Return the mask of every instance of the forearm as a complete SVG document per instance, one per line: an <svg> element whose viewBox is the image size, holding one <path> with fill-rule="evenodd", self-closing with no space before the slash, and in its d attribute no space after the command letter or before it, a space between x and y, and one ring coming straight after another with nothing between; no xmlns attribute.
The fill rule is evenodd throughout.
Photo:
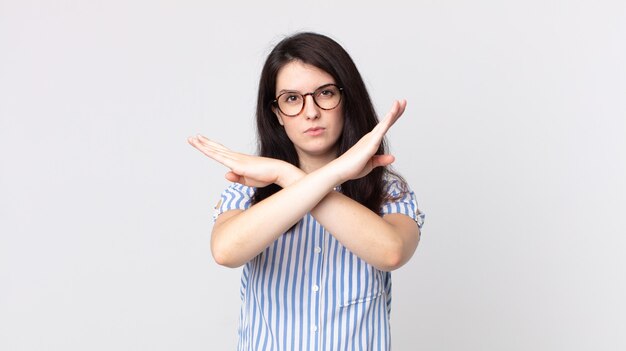
<svg viewBox="0 0 626 351"><path fill-rule="evenodd" d="M391 223L358 202L340 193L331 191L310 211L314 218L344 246L362 259L376 268L387 271L393 270L401 266L408 261L415 251L419 238L419 230L416 224L412 226L395 226ZM299 172L292 172L284 178L282 186L287 187L307 175L298 169Z"/></svg>
<svg viewBox="0 0 626 351"><path fill-rule="evenodd" d="M413 228L405 226L395 226L363 205L344 195L336 192L331 192L319 202L311 212L318 222L336 238L346 248L371 265L384 271L390 271L398 268L408 261L413 254L417 245L419 233L411 229L417 230L417 225Z"/></svg>
<svg viewBox="0 0 626 351"><path fill-rule="evenodd" d="M281 181L284 188L280 191L244 211L223 220L218 219L213 229L211 244L214 257L217 262L223 265L231 267L238 267L256 256L297 222L340 182L337 178L329 169L322 168L309 174L305 174L300 170L291 170Z"/></svg>

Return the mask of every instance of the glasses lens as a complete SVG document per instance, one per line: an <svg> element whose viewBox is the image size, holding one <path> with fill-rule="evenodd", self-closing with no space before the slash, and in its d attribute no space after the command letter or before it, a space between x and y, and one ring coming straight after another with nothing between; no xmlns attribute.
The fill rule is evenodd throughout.
<svg viewBox="0 0 626 351"><path fill-rule="evenodd" d="M277 103L280 110L283 114L290 116L294 116L298 114L302 109L304 100L301 94L293 92L295 93L285 93L279 96Z"/></svg>
<svg viewBox="0 0 626 351"><path fill-rule="evenodd" d="M341 91L337 86L333 85L329 85L322 87L315 91L314 98L317 105L322 109L329 110L337 107L341 100Z"/></svg>

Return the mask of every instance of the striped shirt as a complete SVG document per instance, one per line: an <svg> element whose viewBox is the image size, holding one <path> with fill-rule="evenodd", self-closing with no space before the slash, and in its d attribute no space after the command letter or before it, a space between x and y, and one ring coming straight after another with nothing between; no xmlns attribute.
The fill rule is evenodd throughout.
<svg viewBox="0 0 626 351"><path fill-rule="evenodd" d="M238 333L238 351L351 350L390 350L391 274L374 268L348 250L327 231L308 213L293 227L281 236L261 253L244 265L241 279L240 296L242 301ZM419 211L413 192L403 193L397 180L391 179L386 182L386 192L397 200L384 203L380 214L402 213L413 218L421 229L425 215ZM222 193L214 218L225 211L236 209L244 210L250 207L254 188L234 183Z"/></svg>

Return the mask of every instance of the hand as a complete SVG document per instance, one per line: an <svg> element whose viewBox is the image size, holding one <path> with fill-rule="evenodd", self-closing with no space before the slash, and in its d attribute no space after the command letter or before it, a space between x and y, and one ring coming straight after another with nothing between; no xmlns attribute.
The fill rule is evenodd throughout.
<svg viewBox="0 0 626 351"><path fill-rule="evenodd" d="M365 135L353 146L342 155L330 163L338 170L341 182L353 179L358 179L370 173L374 168L391 164L396 159L391 155L375 155L386 133L390 128L404 112L407 104L406 100L394 101L392 107L383 120L380 121L370 132Z"/></svg>
<svg viewBox="0 0 626 351"><path fill-rule="evenodd" d="M216 142L208 139L199 135L195 137L189 137L187 142L207 156L224 165L231 170L225 174L225 178L230 181L253 187L263 187L275 183L282 186L285 180L285 176L283 174L296 167L284 161L265 157L255 156L235 152Z"/></svg>

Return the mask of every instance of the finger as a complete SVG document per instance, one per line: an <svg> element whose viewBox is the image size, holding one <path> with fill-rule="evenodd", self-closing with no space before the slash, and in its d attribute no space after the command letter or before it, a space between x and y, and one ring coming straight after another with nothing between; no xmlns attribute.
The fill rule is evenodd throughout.
<svg viewBox="0 0 626 351"><path fill-rule="evenodd" d="M403 114L406 108L407 103L408 102L404 99L400 100L396 100L393 105L387 116L388 124L388 125L387 129L391 127Z"/></svg>
<svg viewBox="0 0 626 351"><path fill-rule="evenodd" d="M204 138L200 140L203 146L207 148L207 150L211 152L211 154L220 157L224 160L228 159L234 161L236 161L242 158L243 154L233 151L221 144L211 140Z"/></svg>
<svg viewBox="0 0 626 351"><path fill-rule="evenodd" d="M406 100L402 99L403 100L398 100L394 101L392 108L388 114L392 122L391 124L395 123L395 122L404 112L406 108L406 104L407 104Z"/></svg>
<svg viewBox="0 0 626 351"><path fill-rule="evenodd" d="M203 145L210 147L213 149L218 150L226 150L230 151L230 149L229 149L223 145L217 142L207 138L199 134L196 136L196 140Z"/></svg>
<svg viewBox="0 0 626 351"><path fill-rule="evenodd" d="M192 145L195 145L200 144L200 143L197 137L195 136L191 136L187 138L188 143Z"/></svg>
<svg viewBox="0 0 626 351"><path fill-rule="evenodd" d="M202 151L202 149L204 146L200 143L196 137L189 137L187 140L189 144L200 151Z"/></svg>
<svg viewBox="0 0 626 351"><path fill-rule="evenodd" d="M213 142L207 142L208 139L202 141L198 138L192 138L194 137L188 139L189 143L201 152L207 156L220 163L232 169L232 162L236 160L237 158L235 153L231 151L217 143Z"/></svg>
<svg viewBox="0 0 626 351"><path fill-rule="evenodd" d="M206 155L222 163L227 159L234 160L238 159L239 153L234 152L223 145L198 134L195 138L191 138L193 145Z"/></svg>
<svg viewBox="0 0 626 351"><path fill-rule="evenodd" d="M199 149L210 147L212 148L210 149L215 149L205 141L209 139L202 140L200 137L196 136L191 136L193 137L188 137L187 141L193 146Z"/></svg>
<svg viewBox="0 0 626 351"><path fill-rule="evenodd" d="M399 99L399 106L400 108L398 112L398 118L403 115L403 114L405 110L407 105L407 101L405 99L401 99L400 101Z"/></svg>
<svg viewBox="0 0 626 351"><path fill-rule="evenodd" d="M401 107L399 102L397 100L395 101L394 101L392 106L387 114L383 120L383 121L388 123L390 127L393 123L397 118L400 112Z"/></svg>
<svg viewBox="0 0 626 351"><path fill-rule="evenodd" d="M196 137L188 137L188 142L197 149L202 152L208 155L209 153L213 153L214 152L214 148L209 145L204 144Z"/></svg>
<svg viewBox="0 0 626 351"><path fill-rule="evenodd" d="M395 122L403 112L403 105L398 100L394 101L392 106L385 116L376 126L372 131L379 135L381 138Z"/></svg>

